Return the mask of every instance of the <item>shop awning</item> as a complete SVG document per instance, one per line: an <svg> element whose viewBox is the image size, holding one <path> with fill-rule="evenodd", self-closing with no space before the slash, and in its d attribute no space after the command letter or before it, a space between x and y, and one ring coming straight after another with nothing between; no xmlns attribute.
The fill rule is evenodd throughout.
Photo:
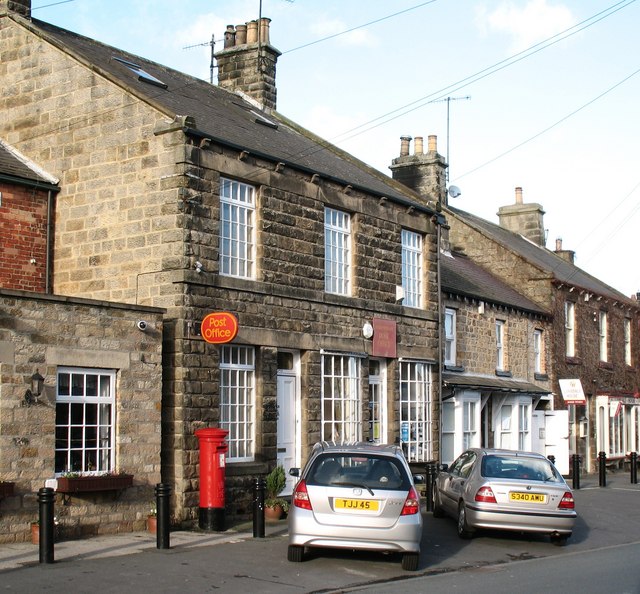
<svg viewBox="0 0 640 594"><path fill-rule="evenodd" d="M540 394L550 394L551 391L532 383L509 378L466 375L445 372L442 374L444 387L470 389L474 389L484 391L508 392L515 393Z"/></svg>

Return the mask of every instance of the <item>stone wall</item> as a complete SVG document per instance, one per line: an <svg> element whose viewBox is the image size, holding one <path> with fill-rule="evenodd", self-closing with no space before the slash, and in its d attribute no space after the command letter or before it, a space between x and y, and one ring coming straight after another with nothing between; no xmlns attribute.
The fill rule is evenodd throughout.
<svg viewBox="0 0 640 594"><path fill-rule="evenodd" d="M153 486L160 481L160 429L162 312L155 308L126 306L119 304L0 290L0 452L0 480L15 482L15 496L0 500L0 543L29 539L29 524L38 518L37 491L54 478L56 377L59 366L111 369L116 370L116 421L115 432L116 470L134 474L134 485L116 496L113 492L67 496L57 495L56 511L63 537L143 529L147 512L154 503ZM31 384L30 378L37 370L45 379L45 389L37 403L29 404L24 396ZM147 320L149 331L141 332L135 326L140 318Z"/></svg>

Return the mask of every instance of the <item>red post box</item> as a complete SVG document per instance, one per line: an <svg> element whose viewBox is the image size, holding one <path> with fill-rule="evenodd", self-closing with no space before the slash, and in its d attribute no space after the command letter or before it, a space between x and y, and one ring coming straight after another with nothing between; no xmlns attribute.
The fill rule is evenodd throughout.
<svg viewBox="0 0 640 594"><path fill-rule="evenodd" d="M195 435L199 439L200 457L200 488L199 511L199 527L204 530L225 531L225 463L228 446L225 440L228 434L227 430L215 428L203 428L195 431Z"/></svg>

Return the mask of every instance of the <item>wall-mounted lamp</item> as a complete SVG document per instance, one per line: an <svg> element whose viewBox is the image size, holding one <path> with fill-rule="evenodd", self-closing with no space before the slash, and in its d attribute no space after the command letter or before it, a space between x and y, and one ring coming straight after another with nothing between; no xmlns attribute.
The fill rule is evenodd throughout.
<svg viewBox="0 0 640 594"><path fill-rule="evenodd" d="M30 388L27 389L24 396L24 401L27 406L39 403L39 398L42 393L44 385L44 377L40 375L37 369L36 372L31 376L30 381Z"/></svg>

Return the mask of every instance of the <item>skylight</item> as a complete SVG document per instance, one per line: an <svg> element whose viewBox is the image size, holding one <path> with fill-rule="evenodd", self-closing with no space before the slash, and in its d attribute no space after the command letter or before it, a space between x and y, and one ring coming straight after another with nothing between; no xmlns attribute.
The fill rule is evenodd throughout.
<svg viewBox="0 0 640 594"><path fill-rule="evenodd" d="M166 89L168 85L150 74L141 68L143 67L136 64L120 58L114 56L113 59L121 63L131 70L133 73L138 75L138 80Z"/></svg>

